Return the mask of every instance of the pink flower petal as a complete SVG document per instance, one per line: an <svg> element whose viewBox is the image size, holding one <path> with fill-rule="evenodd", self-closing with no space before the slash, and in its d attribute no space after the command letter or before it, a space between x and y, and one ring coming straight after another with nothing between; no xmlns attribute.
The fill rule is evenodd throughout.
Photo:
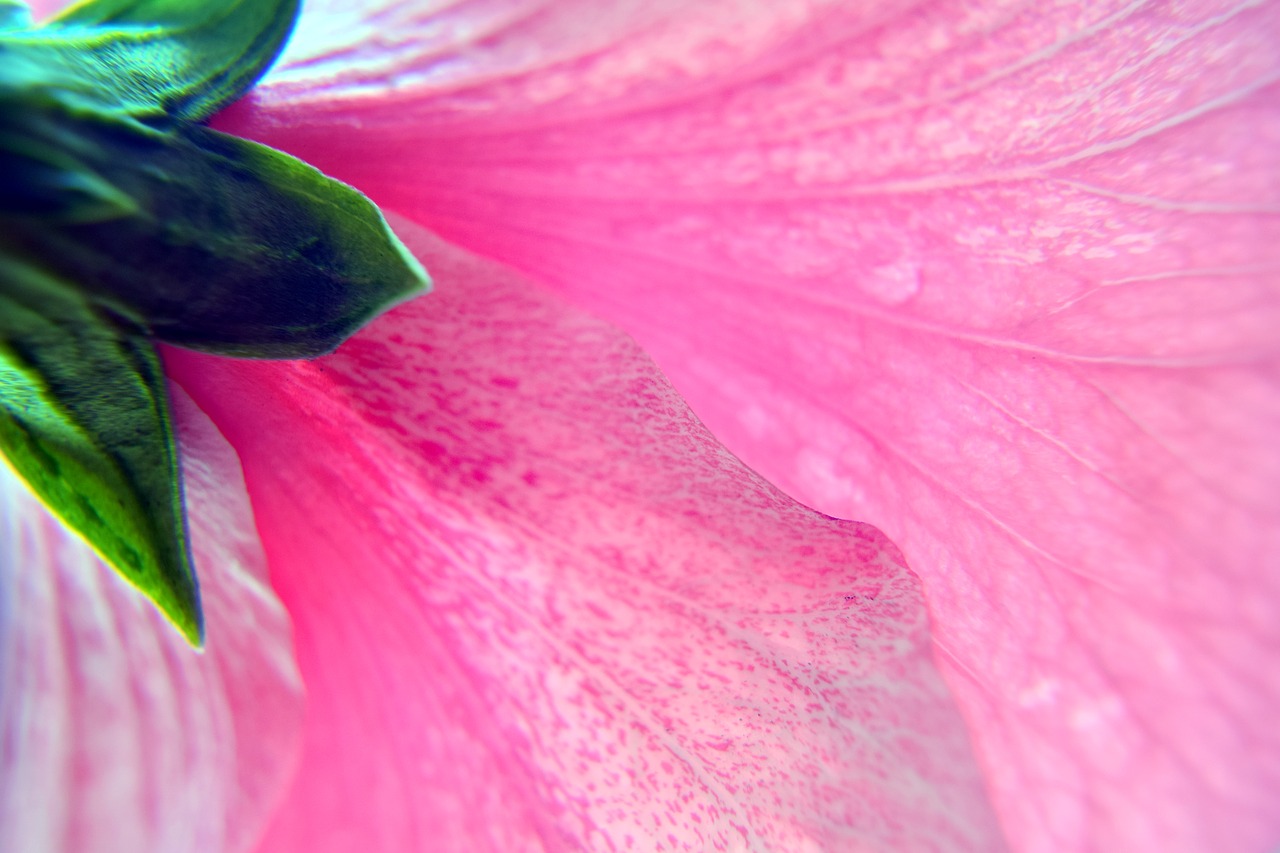
<svg viewBox="0 0 1280 853"><path fill-rule="evenodd" d="M931 660L923 599L893 546L872 528L806 511L752 474L716 443L632 342L607 326L569 309L497 265L477 260L400 221L397 226L433 273L439 290L381 319L333 356L312 362L254 364L170 350L166 365L220 425L241 455L276 587L297 625L298 658L310 697L303 765L261 848L265 851L612 849L669 850L993 850L1002 847L958 716Z"/></svg>
<svg viewBox="0 0 1280 853"><path fill-rule="evenodd" d="M297 758L303 701L292 654L289 619L265 583L265 565L234 451L188 398L175 391L195 558L199 566L209 648L197 655L144 598L103 565L82 541L65 531L6 468L0 465L0 766L0 850L81 853L152 851L201 853L251 850L280 796Z"/></svg>
<svg viewBox="0 0 1280 853"><path fill-rule="evenodd" d="M947 679L959 695L1008 833L1018 850L1265 850L1280 842L1280 737L1274 724L1280 672L1268 662L1280 646L1280 394L1277 379L1280 318L1280 5L1273 2L1002 4L997 2L688 4L474 2L384 4L326 17L338 4L313 3L286 65L223 125L296 152L467 247L513 264L635 334L728 446L790 493L830 513L874 522L896 540L924 581Z"/></svg>

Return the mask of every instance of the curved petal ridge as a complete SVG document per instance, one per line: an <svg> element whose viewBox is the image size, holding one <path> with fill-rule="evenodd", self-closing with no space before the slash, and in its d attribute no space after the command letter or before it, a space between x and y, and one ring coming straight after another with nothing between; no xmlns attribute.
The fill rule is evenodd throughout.
<svg viewBox="0 0 1280 853"><path fill-rule="evenodd" d="M399 219L392 222L440 285L432 296L395 309L330 356L308 363L231 362L170 350L166 366L214 417L241 455L277 588L297 625L299 659L311 702L302 767L262 850L786 849L909 850L1002 848L962 728L931 660L923 600L893 545L867 525L833 520L802 508L759 479L716 443L629 338L543 294L501 267L469 256Z"/></svg>
<svg viewBox="0 0 1280 853"><path fill-rule="evenodd" d="M0 588L5 591L0 627L0 849L78 853L246 851L253 848L295 765L303 702L292 651L289 619L266 583L266 567L234 451L184 393L173 388L193 543L208 620L208 648L198 653L146 601L95 557L89 547L64 529L6 468L0 473Z"/></svg>
<svg viewBox="0 0 1280 853"><path fill-rule="evenodd" d="M509 264L635 335L726 446L790 494L834 516L870 520L897 542L924 583L940 662L963 707L1008 836L1020 851L1273 849L1280 839L1274 799L1280 743L1271 721L1280 693L1274 669L1259 665L1278 647L1280 522L1280 359L1274 330L1280 326L1280 4L1268 2L1033 4L943 1L906 5L786 3L745 12L724 2L606 27L612 48L563 30L513 24L486 52L435 46L429 83L415 65L358 70L339 86L298 66L223 117L224 126L303 155L466 248ZM454 29L465 27L473 7L461 3L440 14ZM564 0L553 7L564 15L592 4ZM322 40L295 50L324 55Z"/></svg>

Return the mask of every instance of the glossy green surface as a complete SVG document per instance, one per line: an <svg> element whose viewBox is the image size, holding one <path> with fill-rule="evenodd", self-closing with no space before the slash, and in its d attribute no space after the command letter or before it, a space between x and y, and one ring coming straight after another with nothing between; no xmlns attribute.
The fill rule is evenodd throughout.
<svg viewBox="0 0 1280 853"><path fill-rule="evenodd" d="M293 28L300 0L97 0L74 5L42 27L6 34L0 53L12 71L0 70L0 86L15 80L29 90L57 88L75 93L78 99L101 111L123 114L149 121L205 119L246 92L275 60Z"/></svg>

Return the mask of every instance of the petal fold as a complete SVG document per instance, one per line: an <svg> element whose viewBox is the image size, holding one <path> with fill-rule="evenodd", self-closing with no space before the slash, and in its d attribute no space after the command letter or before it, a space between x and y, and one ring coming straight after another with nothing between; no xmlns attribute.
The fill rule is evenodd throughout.
<svg viewBox="0 0 1280 853"><path fill-rule="evenodd" d="M400 220L392 223L440 284L437 293L393 310L330 356L308 363L237 362L169 350L166 366L212 416L241 455L276 587L296 624L299 661L310 699L302 765L261 850L913 850L1002 848L963 727L931 659L923 598L895 548L873 527L819 516L786 498L722 450L633 342L492 263L476 259Z"/></svg>

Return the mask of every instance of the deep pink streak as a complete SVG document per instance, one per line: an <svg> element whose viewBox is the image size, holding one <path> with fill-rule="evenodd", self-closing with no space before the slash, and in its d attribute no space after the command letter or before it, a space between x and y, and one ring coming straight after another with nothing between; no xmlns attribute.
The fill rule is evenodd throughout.
<svg viewBox="0 0 1280 853"><path fill-rule="evenodd" d="M346 23L327 29L318 3L284 66L223 125L298 153L465 246L508 262L636 335L721 439L774 482L830 514L873 521L897 541L925 582L939 655L972 729L1004 824L1019 850L1270 850L1280 839L1280 743L1272 719L1280 697L1280 673L1265 662L1280 648L1280 406L1276 328L1280 327L1280 7L1276 3L1004 4L989 2L775 4L746 15L733 3L701 2L678 12L565 0L523 18L512 3L388 4L393 46Z"/></svg>
<svg viewBox="0 0 1280 853"><path fill-rule="evenodd" d="M310 363L241 363L170 350L166 365L232 439L241 456L276 588L293 616L309 707L303 763L262 851L428 850L984 850L1001 848L955 707L933 668L917 582L875 529L806 511L755 476L714 442L633 342L513 276L402 223L402 233L435 276L440 290L380 319L332 356Z"/></svg>

